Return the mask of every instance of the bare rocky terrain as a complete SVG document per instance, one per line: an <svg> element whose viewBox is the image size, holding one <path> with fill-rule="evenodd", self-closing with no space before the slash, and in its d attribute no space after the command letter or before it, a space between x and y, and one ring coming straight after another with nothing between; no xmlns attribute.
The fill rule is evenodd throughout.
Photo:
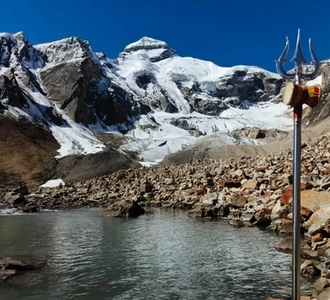
<svg viewBox="0 0 330 300"><path fill-rule="evenodd" d="M29 186L36 186L53 175L56 164L55 156L59 145L51 133L41 126L37 127L28 121L20 120L20 122L9 118L0 117L0 155L1 159L0 168L0 187L9 187L17 185L20 182L24 182Z"/></svg>
<svg viewBox="0 0 330 300"><path fill-rule="evenodd" d="M34 126L30 122L22 120L18 123L14 120L0 117L0 156L2 160L0 166L0 187L5 190L16 186L22 181L30 188L35 188L51 178L60 178L68 182L74 182L108 174L118 170L141 166L135 162L136 154L131 152L127 157L114 150L123 142L121 136L98 133L94 133L107 147L105 151L96 154L68 156L58 160L54 159L60 146L48 130L41 126ZM248 146L242 145L213 146L214 141L209 137L193 147L184 150L165 158L161 165L181 164L196 160L238 158L243 156L248 157L254 157L282 151L288 151L292 150L293 133L289 132L275 137L261 139L263 145ZM302 142L313 139L330 131L330 117L312 126L302 125Z"/></svg>
<svg viewBox="0 0 330 300"><path fill-rule="evenodd" d="M30 122L23 120L16 121L16 120L0 116L0 155L1 159L0 168L0 190L7 190L18 186L21 182L30 188L35 188L52 178L61 178L67 182L75 182L114 172L114 171L131 167L137 167L141 166L132 159L112 149L121 143L120 138L115 135L97 135L107 146L105 151L91 155L72 155L57 160L55 157L60 146L46 127L34 125Z"/></svg>

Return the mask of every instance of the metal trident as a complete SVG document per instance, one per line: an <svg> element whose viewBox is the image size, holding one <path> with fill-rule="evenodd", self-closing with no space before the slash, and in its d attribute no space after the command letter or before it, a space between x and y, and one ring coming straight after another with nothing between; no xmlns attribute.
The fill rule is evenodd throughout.
<svg viewBox="0 0 330 300"><path fill-rule="evenodd" d="M307 79L313 79L317 74L319 67L319 61L313 49L311 39L309 39L309 49L312 60L311 65L315 67L312 73L302 73L302 66L306 61L303 55L300 38L300 30L298 30L297 42L295 52L291 60L295 65L295 73L288 73L283 69L283 65L286 63L286 59L289 49L289 40L286 36L286 44L284 49L278 60L275 61L276 65L277 72L284 78L289 79L295 78L297 82L297 76L299 76L299 82L302 78ZM300 82L295 83L300 85Z"/></svg>
<svg viewBox="0 0 330 300"><path fill-rule="evenodd" d="M300 252L301 242L300 237L301 233L301 229L300 225L301 221L300 213L301 207L300 195L301 183L300 179L301 177L301 131L302 103L298 103L293 106L294 130L293 153L293 224L293 234L292 272L292 300L300 300ZM301 79L312 79L317 75L319 67L319 62L312 47L311 38L309 41L309 48L312 59L311 65L315 68L311 73L303 73L303 64L306 62L303 56L300 39L300 30L298 30L297 42L295 52L291 61L294 62L295 66L294 72L290 73L285 72L282 65L285 63L289 48L289 41L286 36L286 44L284 49L278 60L275 61L277 71L283 78L290 79L295 78L295 84L299 85L301 83Z"/></svg>

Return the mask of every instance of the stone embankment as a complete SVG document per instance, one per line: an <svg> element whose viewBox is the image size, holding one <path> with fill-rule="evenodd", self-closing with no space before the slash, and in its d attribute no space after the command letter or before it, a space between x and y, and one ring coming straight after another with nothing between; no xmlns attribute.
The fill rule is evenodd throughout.
<svg viewBox="0 0 330 300"><path fill-rule="evenodd" d="M187 210L189 215L207 218L225 217L232 226L244 226L263 225L277 232L287 234L292 233L292 182L293 164L292 151L287 151L256 158L244 157L237 159L199 161L181 165L145 167L137 169L122 170L109 175L77 183L71 183L55 188L44 188L28 193L23 189L24 194L18 190L6 194L5 201L11 205L19 207L25 211L34 211L45 208L58 209L85 207L104 207L109 214L120 216L127 215L128 207L122 212L118 211L119 204L135 202L142 206L151 206L177 208ZM302 165L301 170L301 202L302 230L305 235L303 250L303 258L308 260L303 262L302 275L317 278L315 289L318 299L330 299L330 191L330 135L325 135L302 145L301 154ZM283 251L290 251L291 243L288 241L277 248ZM112 207L115 207L116 212L112 212Z"/></svg>

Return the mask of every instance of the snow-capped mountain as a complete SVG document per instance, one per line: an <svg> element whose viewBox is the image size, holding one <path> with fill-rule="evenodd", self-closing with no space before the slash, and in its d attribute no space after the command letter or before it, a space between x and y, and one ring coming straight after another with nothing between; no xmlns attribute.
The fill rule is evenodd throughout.
<svg viewBox="0 0 330 300"><path fill-rule="evenodd" d="M223 68L210 62L188 57L181 57L164 42L146 37L125 47L116 59L107 58L104 53L94 53L89 43L78 38L74 37L39 45L31 45L22 33L13 34L3 33L0 37L0 115L23 117L49 128L59 143L58 157L79 153L93 153L101 151L105 145L94 136L93 131L117 133L127 140L118 150L123 151L136 151L141 161L147 162L160 162L168 153L173 153L193 144L203 136L214 135L218 136L219 144L254 144L256 140L240 138L231 132L238 129L252 127L287 130L291 129L291 120L285 113L289 109L279 101L283 81L278 75L254 66L237 66L230 68Z"/></svg>

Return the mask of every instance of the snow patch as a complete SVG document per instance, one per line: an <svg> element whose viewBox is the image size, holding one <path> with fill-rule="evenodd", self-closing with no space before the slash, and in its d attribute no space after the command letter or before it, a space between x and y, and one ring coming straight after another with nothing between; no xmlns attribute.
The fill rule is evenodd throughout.
<svg viewBox="0 0 330 300"><path fill-rule="evenodd" d="M47 187L52 188L60 186L58 185L62 185L64 186L65 184L63 180L61 179L53 179L55 180L50 180L45 183L42 185L39 186L42 187Z"/></svg>

